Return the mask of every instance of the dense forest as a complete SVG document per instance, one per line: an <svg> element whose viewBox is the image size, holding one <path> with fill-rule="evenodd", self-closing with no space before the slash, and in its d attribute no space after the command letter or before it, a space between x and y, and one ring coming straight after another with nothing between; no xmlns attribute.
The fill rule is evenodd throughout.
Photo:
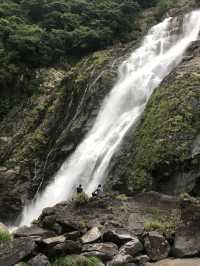
<svg viewBox="0 0 200 266"><path fill-rule="evenodd" d="M8 88L16 78L23 78L22 74L29 69L45 66L54 65L73 55L77 56L106 47L118 41L123 41L127 39L131 30L134 28L134 22L141 8L149 7L157 1L137 0L101 0L97 1L83 0L59 0L55 1L47 0L0 0L0 58L1 62L0 79L1 89Z"/></svg>

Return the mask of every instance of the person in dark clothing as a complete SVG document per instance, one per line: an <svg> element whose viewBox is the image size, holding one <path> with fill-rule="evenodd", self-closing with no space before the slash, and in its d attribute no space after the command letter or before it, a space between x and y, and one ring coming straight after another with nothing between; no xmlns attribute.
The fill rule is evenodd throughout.
<svg viewBox="0 0 200 266"><path fill-rule="evenodd" d="M102 192L102 186L99 184L97 188L92 194L93 197L95 197L99 196Z"/></svg>
<svg viewBox="0 0 200 266"><path fill-rule="evenodd" d="M77 190L77 194L79 194L83 192L83 189L81 184L79 184L79 185L76 190Z"/></svg>

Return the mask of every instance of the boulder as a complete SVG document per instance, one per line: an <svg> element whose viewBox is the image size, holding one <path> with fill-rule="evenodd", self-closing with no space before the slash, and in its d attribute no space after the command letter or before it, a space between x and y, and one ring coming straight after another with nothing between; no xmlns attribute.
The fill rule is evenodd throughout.
<svg viewBox="0 0 200 266"><path fill-rule="evenodd" d="M185 257L198 255L200 251L200 226L199 222L200 218L200 202L199 198L193 198L189 196L186 195L182 200L180 205L181 209L181 218L183 222L181 226L176 230L175 235L175 239L173 249L173 255L180 258Z"/></svg>
<svg viewBox="0 0 200 266"><path fill-rule="evenodd" d="M56 204L55 208L47 208L43 210L42 214L39 218L39 222L40 226L45 228L49 230L52 230L58 234L71 233L69 232L79 231L83 232L85 230L85 226L81 221L77 219L72 215L70 211L67 213L67 217L65 217L64 208L68 208L69 209L69 206L61 203L57 205Z"/></svg>
<svg viewBox="0 0 200 266"><path fill-rule="evenodd" d="M7 266L12 266L23 260L26 257L32 254L34 251L36 247L36 245L33 240L26 238L19 238L21 239L16 239L14 240L10 243L6 245L2 245L0 251L0 265Z"/></svg>
<svg viewBox="0 0 200 266"><path fill-rule="evenodd" d="M118 254L114 257L112 261L107 264L109 266L126 266L128 263L133 261L133 257L131 255L127 254L122 254L120 253Z"/></svg>
<svg viewBox="0 0 200 266"><path fill-rule="evenodd" d="M107 261L112 260L114 256L118 253L118 248L116 244L112 243L99 243L95 244L90 244L84 245L82 251L82 255L87 256L94 256L99 258L103 261Z"/></svg>
<svg viewBox="0 0 200 266"><path fill-rule="evenodd" d="M123 254L128 254L132 256L134 256L143 250L144 248L142 244L138 238L133 238L132 240L128 242L124 245L121 247L119 252Z"/></svg>
<svg viewBox="0 0 200 266"><path fill-rule="evenodd" d="M62 243L62 240L60 243L53 245L52 244L54 243L52 243L49 245L47 245L41 249L43 253L49 257L63 256L67 255L76 254L80 254L81 252L81 246L80 242L77 241L67 240L66 241Z"/></svg>
<svg viewBox="0 0 200 266"><path fill-rule="evenodd" d="M199 266L200 264L200 260L199 258L196 258L192 259L167 259L160 261L156 263L148 263L144 266Z"/></svg>
<svg viewBox="0 0 200 266"><path fill-rule="evenodd" d="M135 257L134 260L135 263L140 266L145 266L146 263L150 261L150 258L146 255L142 255Z"/></svg>
<svg viewBox="0 0 200 266"><path fill-rule="evenodd" d="M97 242L101 237L101 233L99 229L97 228L99 227L95 227L90 230L84 235L83 235L81 239L83 244L87 244Z"/></svg>
<svg viewBox="0 0 200 266"><path fill-rule="evenodd" d="M103 235L103 241L106 242L112 242L118 245L122 245L132 240L133 238L134 237L129 234L125 233L120 233L114 230L107 230L109 231L105 231Z"/></svg>
<svg viewBox="0 0 200 266"><path fill-rule="evenodd" d="M63 232L81 231L85 229L83 223L79 222L80 221L75 221L68 219L60 219L62 220L58 220L59 224L62 226Z"/></svg>
<svg viewBox="0 0 200 266"><path fill-rule="evenodd" d="M79 231L72 231L74 232L69 232L64 234L64 236L65 236L67 240L74 240L75 241L80 238L81 235Z"/></svg>
<svg viewBox="0 0 200 266"><path fill-rule="evenodd" d="M58 236L50 238L44 239L41 241L44 245L49 246L55 246L57 244L61 244L65 242L66 238L67 237L60 235L62 236Z"/></svg>
<svg viewBox="0 0 200 266"><path fill-rule="evenodd" d="M48 259L45 255L41 254L38 254L38 255L27 262L27 265L30 266L50 266L50 263Z"/></svg>
<svg viewBox="0 0 200 266"><path fill-rule="evenodd" d="M157 232L153 231L152 232L148 232L150 233L145 237L145 249L148 255L152 261L157 261L162 259L167 258L170 252L170 246L168 242L164 237L164 236Z"/></svg>
<svg viewBox="0 0 200 266"><path fill-rule="evenodd" d="M31 227L25 226L21 227L14 232L14 236L15 238L22 237L35 237L39 239L46 238L50 237L55 236L55 233L51 231L49 231L40 227L36 225L29 226Z"/></svg>
<svg viewBox="0 0 200 266"><path fill-rule="evenodd" d="M190 256L194 256L200 253L200 235L199 226L196 227L195 225L190 225L188 226L183 226L176 230L175 237L175 239L173 249L173 255L178 258L180 258Z"/></svg>

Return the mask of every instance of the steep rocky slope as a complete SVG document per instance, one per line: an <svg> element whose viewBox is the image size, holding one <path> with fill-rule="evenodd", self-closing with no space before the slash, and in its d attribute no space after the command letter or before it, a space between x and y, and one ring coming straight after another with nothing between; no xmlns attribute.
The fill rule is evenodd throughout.
<svg viewBox="0 0 200 266"><path fill-rule="evenodd" d="M127 188L134 190L153 189L164 192L178 194L185 192L193 192L196 196L199 192L200 164L199 134L200 130L199 116L200 112L200 42L196 41L189 49L182 63L169 75L155 92L152 97L141 120L139 127L134 136L129 137L126 144L117 159L117 163L113 172L113 179L116 184L115 175L123 182L125 180Z"/></svg>
<svg viewBox="0 0 200 266"><path fill-rule="evenodd" d="M38 73L39 87L32 97L13 108L1 123L0 130L1 134L0 143L1 147L0 152L0 160L1 164L0 173L0 193L1 219L15 217L20 212L25 200L34 196L36 192L46 185L49 179L57 170L61 164L74 149L91 126L98 110L102 100L111 88L116 77L116 70L120 60L120 54L126 54L124 49L116 49L98 52L84 59L72 68L64 70L54 69L43 69ZM8 213L12 213L10 217Z"/></svg>

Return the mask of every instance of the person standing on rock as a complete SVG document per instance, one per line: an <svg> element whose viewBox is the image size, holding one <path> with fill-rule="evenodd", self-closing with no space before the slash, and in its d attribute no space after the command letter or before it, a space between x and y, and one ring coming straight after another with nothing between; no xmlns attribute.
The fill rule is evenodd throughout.
<svg viewBox="0 0 200 266"><path fill-rule="evenodd" d="M81 184L79 184L79 185L76 190L77 190L77 194L79 194L83 192L83 189Z"/></svg>
<svg viewBox="0 0 200 266"><path fill-rule="evenodd" d="M97 188L92 194L93 197L96 197L102 194L103 190L102 191L102 187L100 183Z"/></svg>

